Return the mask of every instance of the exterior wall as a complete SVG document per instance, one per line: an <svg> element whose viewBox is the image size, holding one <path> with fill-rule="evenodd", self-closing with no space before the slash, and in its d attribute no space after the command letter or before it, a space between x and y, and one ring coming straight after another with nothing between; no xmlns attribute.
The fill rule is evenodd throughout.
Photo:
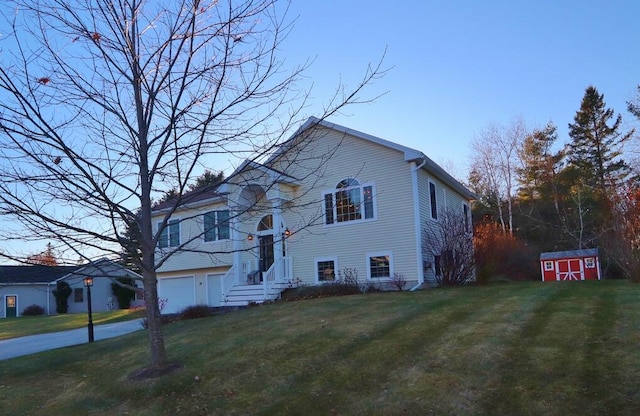
<svg viewBox="0 0 640 416"><path fill-rule="evenodd" d="M92 306L92 312L103 312L118 308L117 300L112 293L111 284L111 279L104 277L95 277L91 288ZM73 292L68 299L68 313L87 313L88 307L87 289L84 285L83 277L79 276L65 279L73 291L80 289L83 291L82 301L76 303L75 297ZM56 314L55 307L55 297L50 293L51 315ZM51 284L51 290L55 290L55 284Z"/></svg>
<svg viewBox="0 0 640 416"><path fill-rule="evenodd" d="M317 284L315 260L319 258L337 258L337 269L357 268L359 280L367 278L367 253L389 253L392 258L392 273L402 274L408 281L417 282L416 248L411 173L411 164L405 161L402 152L327 129L320 139L307 144L299 157L307 161L305 168L293 163L285 171L292 176L305 179L298 193L294 206L284 212L285 221L294 233L288 240L289 252L293 258L294 276L306 284ZM371 220L325 225L323 215L323 191L336 191L336 185L345 178L355 178L362 184L368 183L373 184L376 216ZM324 159L320 157L328 151L332 152L331 157ZM322 166L318 166L313 160L322 161Z"/></svg>
<svg viewBox="0 0 640 416"><path fill-rule="evenodd" d="M176 213L171 218L180 220L180 243L189 242L187 246L188 251L182 251L170 256L158 271L161 275L179 270L207 268L233 265L233 241L227 240L205 242L202 234L204 229L203 220L203 215L207 212L214 210L222 210L229 209L227 205L222 203L188 210L183 210ZM162 219L162 215L156 215L153 220L154 230L157 230L157 225ZM160 254L163 250L170 251L173 247L168 247L164 249L157 249Z"/></svg>
<svg viewBox="0 0 640 416"><path fill-rule="evenodd" d="M420 167L416 173L416 163L407 162L403 151L324 127L316 127L290 150L282 154L273 162L271 171L250 166L230 178L228 202L211 204L202 208L178 211L172 218L181 220L181 243L193 238L188 249L227 252L222 254L209 255L201 253L179 252L165 262L159 270L158 279L193 276L196 303L218 306L221 302L221 277L234 264L241 284L246 280L245 273L258 269L258 223L264 215L274 215L274 228L266 233L273 233L276 259L282 254L284 230L289 229L292 234L284 240L286 256L292 259L294 280L304 284L318 284L317 261L334 261L337 273L347 268L357 270L359 280L389 287L390 279L368 278L370 256L389 255L391 262L391 276L399 274L408 282L407 289L422 280L421 228L435 224L431 218L429 182L435 183L438 210L449 208L462 212L463 197ZM336 192L337 183L345 179L355 179L362 185L373 186L374 218L325 225L324 194ZM199 235L202 231L202 214L213 209L229 209L232 217L231 239L223 242L204 243ZM257 205L250 204L251 193L246 190L256 191ZM433 263L432 257L422 260ZM157 216L154 225L162 219ZM254 207L246 212L246 206Z"/></svg>
<svg viewBox="0 0 640 416"><path fill-rule="evenodd" d="M436 204L439 217L445 210L450 210L455 214L464 214L463 204L467 204L468 208L469 224L471 224L471 208L469 201L446 185L441 181L423 169L418 172L418 177L420 209L420 217L422 233L429 232L429 229L437 226L438 220L432 218L431 209L430 182L435 184L436 192ZM428 267L425 271L425 281L432 283L436 281L434 259L431 249L425 247L423 253L423 261Z"/></svg>
<svg viewBox="0 0 640 416"><path fill-rule="evenodd" d="M193 277L195 304L215 306L222 306L220 298L216 299L208 299L208 289L215 293L219 293L219 291L213 289L209 286L215 285L220 286L220 277L227 272L229 266L223 266L223 267L200 269L187 269L179 271L159 273L158 275L158 279L176 278L183 277ZM215 276L212 279L207 277L211 275Z"/></svg>
<svg viewBox="0 0 640 416"><path fill-rule="evenodd" d="M16 313L17 311L17 316L21 316L24 309L29 306L35 304L43 307L46 314L47 307L46 303L47 297L47 287L44 285L22 285L0 286L0 317L5 319L6 315L5 305L6 307L6 296L17 295ZM54 305L54 312L55 310L55 303Z"/></svg>

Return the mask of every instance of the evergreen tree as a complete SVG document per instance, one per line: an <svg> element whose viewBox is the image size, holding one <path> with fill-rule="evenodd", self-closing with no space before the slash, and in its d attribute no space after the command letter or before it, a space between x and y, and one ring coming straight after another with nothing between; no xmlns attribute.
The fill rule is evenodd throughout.
<svg viewBox="0 0 640 416"><path fill-rule="evenodd" d="M609 193L608 189L618 183L629 174L629 167L620 157L623 143L632 136L633 130L623 134L619 130L622 120L621 115L617 116L610 126L609 122L614 118L614 110L606 107L603 94L599 94L595 87L589 86L586 90L581 105L574 118L574 123L569 123L569 135L573 141L569 144L569 162L578 169L581 177L586 185L598 190L601 197L606 198Z"/></svg>
<svg viewBox="0 0 640 416"><path fill-rule="evenodd" d="M553 154L551 149L553 145L558 139L557 128L551 121L542 129L536 129L530 135L526 136L522 145L518 152L521 161L521 165L516 171L517 177L520 187L518 194L520 200L532 200L550 197L552 195L553 181L556 174L559 170L560 165L564 155L562 151Z"/></svg>
<svg viewBox="0 0 640 416"><path fill-rule="evenodd" d="M196 178L194 183L189 186L190 191L201 188L205 187L218 185L223 182L224 178L224 173L221 171L216 173L213 171L207 169L203 174Z"/></svg>
<svg viewBox="0 0 640 416"><path fill-rule="evenodd" d="M63 281L57 281L56 288L52 292L56 300L56 313L63 314L68 312L68 298L73 292L70 286L67 282Z"/></svg>

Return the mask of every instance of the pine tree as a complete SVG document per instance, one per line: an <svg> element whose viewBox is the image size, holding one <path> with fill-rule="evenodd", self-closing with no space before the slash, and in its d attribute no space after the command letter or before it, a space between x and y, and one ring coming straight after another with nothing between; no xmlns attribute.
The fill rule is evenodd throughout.
<svg viewBox="0 0 640 416"><path fill-rule="evenodd" d="M624 160L620 158L622 146L633 134L633 130L623 134L619 130L622 120L621 114L617 116L612 125L607 124L614 118L614 110L606 107L603 94L599 94L595 87L589 86L586 90L580 108L576 113L573 124L569 123L569 135L573 141L569 144L569 162L578 169L585 185L597 189L601 196L606 198L609 193L608 189L618 183L628 175L630 170Z"/></svg>
<svg viewBox="0 0 640 416"><path fill-rule="evenodd" d="M551 149L553 145L558 139L557 128L551 121L542 129L536 129L531 134L526 137L518 153L521 161L521 167L516 170L517 174L517 179L521 186L519 190L518 195L520 200L530 200L543 198L551 196L552 181L555 174L563 157L563 152L553 153Z"/></svg>

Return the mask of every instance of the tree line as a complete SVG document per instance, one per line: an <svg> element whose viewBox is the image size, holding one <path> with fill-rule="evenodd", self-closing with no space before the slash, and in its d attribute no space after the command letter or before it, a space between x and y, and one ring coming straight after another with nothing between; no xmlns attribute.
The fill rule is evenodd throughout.
<svg viewBox="0 0 640 416"><path fill-rule="evenodd" d="M522 118L515 118L506 126L491 124L472 140L473 156L468 182L470 187L479 197L473 211L476 228L476 245L480 249L479 270L494 275L508 259L497 260L490 257L505 255L485 244L491 239L493 247L500 244L495 239L510 239L509 246L516 258L527 262L530 275L523 273L519 277L538 277L537 257L540 252L592 248L599 247L605 278L623 277L640 282L640 164L627 149L639 145L634 129L624 128L622 116L607 106L603 95L593 86L588 86L572 122L568 124L568 141L564 144L559 143L558 127L552 122L541 128L528 129ZM628 111L640 121L640 87L638 87L638 100L628 102ZM505 274L513 273L514 269L501 271Z"/></svg>

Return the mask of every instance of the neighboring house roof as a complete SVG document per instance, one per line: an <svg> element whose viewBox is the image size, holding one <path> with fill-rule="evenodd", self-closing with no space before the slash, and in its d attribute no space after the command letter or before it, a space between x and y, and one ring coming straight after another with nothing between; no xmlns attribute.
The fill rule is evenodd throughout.
<svg viewBox="0 0 640 416"><path fill-rule="evenodd" d="M396 150L403 153L405 161L410 162L415 162L425 170L443 182L468 200L476 200L478 197L422 152L384 139L314 117L310 117L292 136L289 140L282 145L264 164L269 166L271 162L278 158L295 144L295 139L305 131L311 128L319 126L353 136L363 140Z"/></svg>
<svg viewBox="0 0 640 416"><path fill-rule="evenodd" d="M32 265L13 265L11 266L0 266L0 285L9 283L14 284L47 284L57 280L79 269L82 266L54 266Z"/></svg>
<svg viewBox="0 0 640 416"><path fill-rule="evenodd" d="M590 249L572 250L566 251L550 252L540 253L540 260L549 260L565 258L586 257L594 257L598 256L598 248L594 248Z"/></svg>
<svg viewBox="0 0 640 416"><path fill-rule="evenodd" d="M112 273L114 267L126 270L126 275L141 277L137 274L127 269L108 259L101 259L94 262L82 265L70 266L19 265L0 266L0 285L11 284L49 284L74 276L74 277L83 276L83 271L89 268L100 270L104 268L104 270L110 269ZM118 277L112 276L107 272L105 272L105 277ZM98 277L94 270L91 274L92 277Z"/></svg>

